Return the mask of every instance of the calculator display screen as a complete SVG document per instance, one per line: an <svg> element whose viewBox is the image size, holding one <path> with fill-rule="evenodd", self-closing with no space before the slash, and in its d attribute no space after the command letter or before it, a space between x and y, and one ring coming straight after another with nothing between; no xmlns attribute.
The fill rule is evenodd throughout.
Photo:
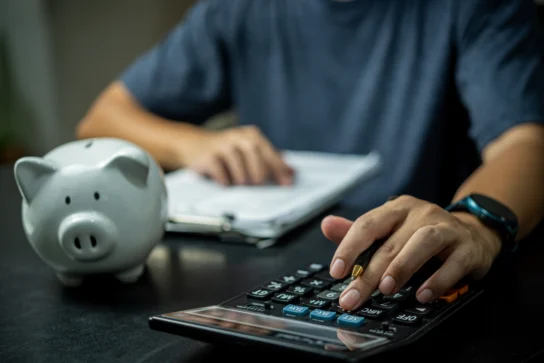
<svg viewBox="0 0 544 363"><path fill-rule="evenodd" d="M255 336L268 337L296 344L315 347L331 351L359 351L368 349L387 342L386 338L335 327L311 323L294 319L284 318L247 311L238 310L217 306L211 306L204 308L171 313L163 315L168 318L201 325Z"/></svg>

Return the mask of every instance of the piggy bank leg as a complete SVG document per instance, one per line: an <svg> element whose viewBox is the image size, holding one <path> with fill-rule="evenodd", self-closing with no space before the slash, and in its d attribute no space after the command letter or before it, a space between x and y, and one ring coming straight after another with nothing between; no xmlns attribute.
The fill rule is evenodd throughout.
<svg viewBox="0 0 544 363"><path fill-rule="evenodd" d="M63 285L67 286L68 287L77 287L81 285L83 281L83 278L78 276L62 273L57 273L56 275Z"/></svg>
<svg viewBox="0 0 544 363"><path fill-rule="evenodd" d="M133 283L137 281L143 273L144 271L144 265L142 264L135 267L117 274L115 275L118 280L124 283Z"/></svg>

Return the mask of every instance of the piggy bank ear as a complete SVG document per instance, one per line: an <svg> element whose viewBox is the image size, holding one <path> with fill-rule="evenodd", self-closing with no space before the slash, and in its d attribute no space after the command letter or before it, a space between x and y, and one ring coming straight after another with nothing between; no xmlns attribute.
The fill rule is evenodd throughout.
<svg viewBox="0 0 544 363"><path fill-rule="evenodd" d="M140 187L146 186L150 167L150 163L148 155L142 151L136 148L125 148L113 155L105 164L105 168L110 168L118 170L126 177L128 181Z"/></svg>
<svg viewBox="0 0 544 363"><path fill-rule="evenodd" d="M44 185L57 170L55 166L45 159L38 157L23 157L16 162L14 166L14 172L17 185L22 196L26 201L27 203L31 203L32 201Z"/></svg>

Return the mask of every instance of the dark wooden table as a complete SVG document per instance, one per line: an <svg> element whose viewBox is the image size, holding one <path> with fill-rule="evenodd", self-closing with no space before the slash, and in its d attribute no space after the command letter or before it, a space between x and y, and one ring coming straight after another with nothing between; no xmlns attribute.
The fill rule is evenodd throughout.
<svg viewBox="0 0 544 363"><path fill-rule="evenodd" d="M221 244L212 239L179 237L168 235L149 257L146 273L135 285L122 285L108 279L92 279L78 289L64 288L45 264L33 252L23 233L20 215L20 200L10 167L0 168L0 362L102 362L201 362L223 361L228 358L257 363L263 360L263 353L214 345L150 330L147 321L151 315L217 303L281 273L312 262L329 262L335 246L321 235L318 220L288 235L276 246L263 250L245 246ZM372 361L467 362L544 362L544 303L544 239L535 237L520 253L509 272L494 282L483 298L460 317L450 321L414 346ZM355 218L358 212L341 210L335 212L351 218ZM265 362L280 360L286 357L267 354Z"/></svg>

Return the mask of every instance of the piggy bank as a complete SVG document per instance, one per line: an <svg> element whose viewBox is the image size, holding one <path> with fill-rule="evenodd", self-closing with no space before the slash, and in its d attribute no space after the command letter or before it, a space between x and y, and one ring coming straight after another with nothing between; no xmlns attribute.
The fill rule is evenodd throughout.
<svg viewBox="0 0 544 363"><path fill-rule="evenodd" d="M66 143L52 150L42 157L23 157L14 164L14 171L16 182L22 197L22 223L29 243L40 258L53 269L62 283L68 286L78 286L84 278L92 274L111 274L124 283L136 282L144 271L146 260L154 246L162 240L167 220L167 194L162 171L149 154L130 142L113 138L100 138L91 140L82 140Z"/></svg>

